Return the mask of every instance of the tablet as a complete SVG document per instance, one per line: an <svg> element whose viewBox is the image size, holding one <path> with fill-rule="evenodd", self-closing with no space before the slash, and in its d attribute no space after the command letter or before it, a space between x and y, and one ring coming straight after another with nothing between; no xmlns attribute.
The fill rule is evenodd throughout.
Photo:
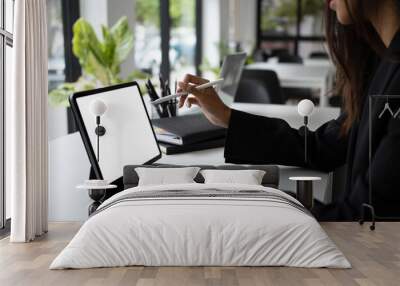
<svg viewBox="0 0 400 286"><path fill-rule="evenodd" d="M70 97L70 104L87 153L96 178L105 180L114 181L122 177L124 165L141 164L150 164L162 157L149 116L145 106L139 86L136 82L132 82L86 91L75 93ZM103 136L97 137L96 132L97 123L96 120L96 115L93 111L93 103L99 100L104 103L106 108L105 112L100 118L100 125L104 127L105 132ZM97 139L99 144L99 158L97 158Z"/></svg>

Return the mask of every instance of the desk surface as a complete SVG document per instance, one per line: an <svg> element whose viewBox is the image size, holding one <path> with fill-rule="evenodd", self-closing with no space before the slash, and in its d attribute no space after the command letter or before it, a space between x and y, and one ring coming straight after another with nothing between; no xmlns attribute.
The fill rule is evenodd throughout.
<svg viewBox="0 0 400 286"><path fill-rule="evenodd" d="M321 181L315 183L315 198L322 202L327 203L331 202L331 183L329 174L312 170L308 170L296 167L280 166L280 183L279 188L284 190L295 191L296 187L294 182L287 179L292 176L313 176L322 177ZM286 120L291 127L298 128L303 125L303 118L297 112L297 106L264 104L254 104L234 103L231 108L259 115L280 118ZM168 164L189 165L199 164L202 165L221 165L225 164L224 151L224 147L193 152L171 155L163 155L161 159L156 163ZM322 124L339 116L340 108L324 107L317 107L311 116L309 124L310 129L314 130Z"/></svg>
<svg viewBox="0 0 400 286"><path fill-rule="evenodd" d="M307 65L303 64L289 63L276 63L262 62L260 63L256 63L246 66L247 69L263 69L274 70L278 75L281 80L299 80L325 81L326 77L331 73L333 73L334 69L332 66L328 65L309 64Z"/></svg>
<svg viewBox="0 0 400 286"><path fill-rule="evenodd" d="M298 63L279 63L279 61L278 57L271 57L273 58L269 58L267 62L256 62L258 63L277 64L284 64L282 65L289 64L296 65L315 66L323 66L328 67L335 68L333 63L330 59L320 58L303 58L303 62L302 64Z"/></svg>
<svg viewBox="0 0 400 286"><path fill-rule="evenodd" d="M368 229L368 225L360 226L355 222L349 223L330 222L321 224L323 228L352 264L353 269L315 269L280 267L138 267L105 268L82 270L49 270L48 267L51 262L67 244L80 227L79 223L50 223L49 232L31 243L10 243L8 238L0 242L0 285L57 285L61 286L80 285L181 285L240 285L244 286L263 285L373 285L399 286L400 260L400 223L377 223L377 228L373 232Z"/></svg>

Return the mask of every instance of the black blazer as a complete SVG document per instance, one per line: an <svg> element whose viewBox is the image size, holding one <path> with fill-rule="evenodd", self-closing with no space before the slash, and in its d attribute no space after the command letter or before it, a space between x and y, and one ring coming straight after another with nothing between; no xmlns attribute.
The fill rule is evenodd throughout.
<svg viewBox="0 0 400 286"><path fill-rule="evenodd" d="M400 63L391 61L387 57L383 57L373 76L364 98L364 102L360 118L353 125L348 135L340 136L340 129L345 117L344 113L337 119L324 124L314 132L310 132L308 136L308 163L304 164L304 128L297 130L290 127L284 120L253 115L233 110L230 121L225 148L225 156L226 162L252 164L276 164L306 167L328 172L332 171L347 163L346 186L342 193L331 205L317 207L314 211L316 216L321 220L353 220L359 218L362 203L369 202L369 189L371 184L372 202L379 216L400 216L400 117L394 118L387 113L382 118L378 118L384 106L385 100L379 100L371 106L372 117L371 122L374 131L372 138L371 151L369 141L369 95L400 95ZM393 40L387 52L400 51L400 32ZM396 112L400 107L399 100L391 100L390 105ZM369 152L371 152L371 165L369 158Z"/></svg>

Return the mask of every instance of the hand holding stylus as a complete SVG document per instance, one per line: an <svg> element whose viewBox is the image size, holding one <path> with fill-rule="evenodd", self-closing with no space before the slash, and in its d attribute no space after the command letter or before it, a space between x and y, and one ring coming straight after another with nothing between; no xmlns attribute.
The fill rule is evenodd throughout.
<svg viewBox="0 0 400 286"><path fill-rule="evenodd" d="M185 103L189 108L193 105L198 105L202 110L205 115L213 124L224 127L228 127L231 111L229 107L225 105L219 97L214 88L198 89L197 90L196 86L208 83L209 81L205 79L193 75L187 74L184 79L184 80L178 83L178 93L182 92L186 92L195 96L189 98L187 94L180 97L179 102L180 109Z"/></svg>
<svg viewBox="0 0 400 286"><path fill-rule="evenodd" d="M188 95L188 92L179 92L171 95L169 91L169 95L164 96L161 98L157 100L150 102L154 105L157 105L161 103L166 102L179 97L186 95ZM194 86L194 89L199 90L207 89L208 88L219 85L220 84L223 82L223 79L218 79L218 80L211 82L206 82L206 83Z"/></svg>

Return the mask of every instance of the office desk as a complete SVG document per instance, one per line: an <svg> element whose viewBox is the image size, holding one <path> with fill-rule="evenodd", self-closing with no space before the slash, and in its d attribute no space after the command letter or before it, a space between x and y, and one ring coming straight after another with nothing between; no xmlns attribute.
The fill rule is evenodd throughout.
<svg viewBox="0 0 400 286"><path fill-rule="evenodd" d="M304 65L313 66L320 66L333 67L333 64L331 60L327 58L302 58L303 62ZM277 57L272 57L268 59L267 63L272 64L278 64L279 62L279 58Z"/></svg>
<svg viewBox="0 0 400 286"><path fill-rule="evenodd" d="M279 166L280 170L280 189L295 192L296 188L295 183L289 180L289 177L296 176L315 176L323 178L320 182L315 182L314 197L318 200L324 203L329 203L332 197L331 190L331 175L327 173L295 167L287 166ZM286 120L291 127L296 128L302 127L303 119L297 112L297 106L278 105L266 104L256 104L234 103L231 108L255 114L265 116L280 118ZM164 155L157 163L186 165L201 164L221 165L225 163L223 152L223 148L211 149L187 153L171 155ZM314 130L322 124L330 120L338 117L340 112L339 108L323 107L325 108L316 108L311 116L309 124L310 129Z"/></svg>
<svg viewBox="0 0 400 286"><path fill-rule="evenodd" d="M303 64L309 66L320 66L333 67L333 65L332 61L328 59L308 58L303 58Z"/></svg>
<svg viewBox="0 0 400 286"><path fill-rule="evenodd" d="M286 63L268 62L254 63L246 66L246 69L259 69L272 70L276 72L280 81L282 87L291 88L303 88L320 89L320 106L325 107L329 105L327 93L333 86L334 72L335 70L333 66L328 64L320 64L317 62L309 61L309 64Z"/></svg>

